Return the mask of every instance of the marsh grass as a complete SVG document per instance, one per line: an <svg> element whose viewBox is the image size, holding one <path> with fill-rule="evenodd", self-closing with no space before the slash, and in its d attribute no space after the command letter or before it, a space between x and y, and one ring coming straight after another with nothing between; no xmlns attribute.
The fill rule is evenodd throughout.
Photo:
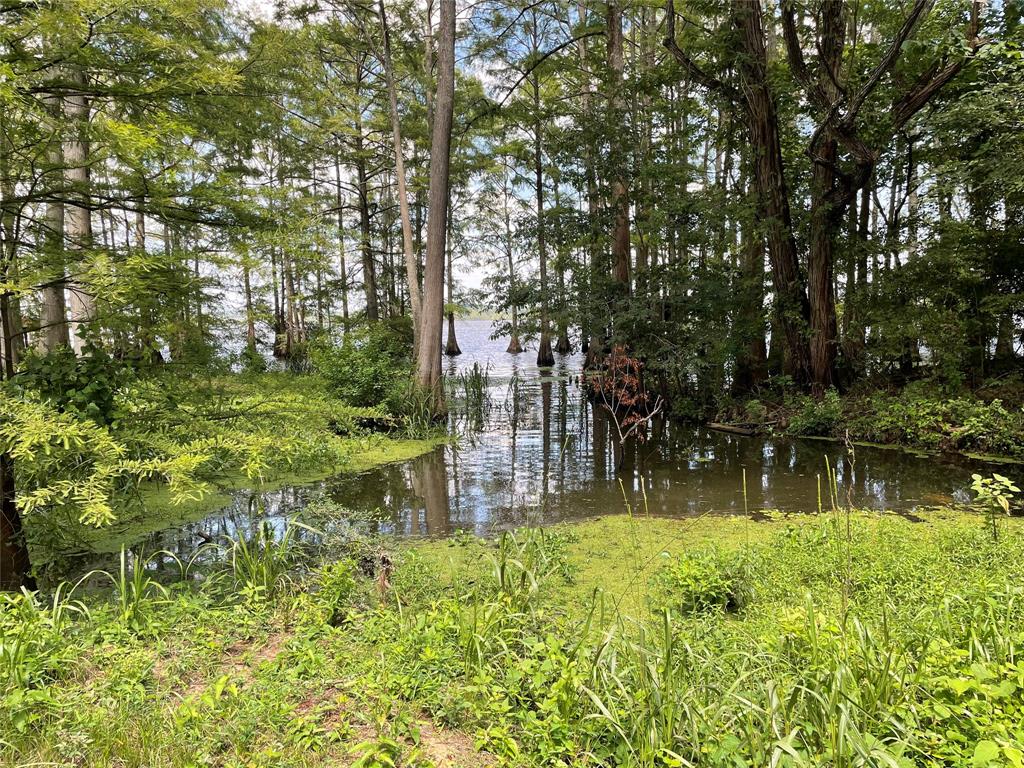
<svg viewBox="0 0 1024 768"><path fill-rule="evenodd" d="M270 597L290 581L292 572L305 560L308 553L299 538L300 532L304 531L322 537L322 532L291 517L284 527L283 532L278 536L269 521L263 521L252 535L241 535L229 540L223 546L234 582L243 595L251 597Z"/></svg>
<svg viewBox="0 0 1024 768"><path fill-rule="evenodd" d="M645 511L566 527L515 531L490 542L472 538L418 545L397 553L392 585L386 592L342 562L305 574L302 528L256 532L224 546L224 579L169 584L165 595L128 572L106 602L92 596L88 611L61 592L52 603L30 593L3 602L3 660L8 677L0 704L0 732L18 763L132 764L194 765L193 755L218 749L214 765L323 765L344 762L416 764L427 759L416 718L429 718L511 766L907 766L1018 765L1024 717L1019 653L1024 636L1024 535L1013 520L995 542L977 516L945 514L919 524L833 505L823 472L823 516L787 518L764 524L733 520L670 521L647 517ZM693 584L715 582L739 558L751 592L741 611L716 602L687 609L669 575L703 546L722 553ZM157 654L203 682L183 699L149 674ZM122 631L120 595L141 596L146 639ZM255 658L246 668L221 654L248 645L255 650L231 652Z"/></svg>

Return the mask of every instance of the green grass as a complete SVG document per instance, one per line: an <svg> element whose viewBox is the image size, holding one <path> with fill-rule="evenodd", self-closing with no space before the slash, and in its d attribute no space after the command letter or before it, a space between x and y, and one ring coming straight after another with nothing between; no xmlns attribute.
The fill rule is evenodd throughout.
<svg viewBox="0 0 1024 768"><path fill-rule="evenodd" d="M169 584L166 591L123 588L132 608L127 619L118 590L7 599L0 611L1 663L7 672L0 700L0 762L6 765L191 766L444 765L957 766L1019 765L1024 741L1024 667L1017 666L1024 637L1024 530L1017 519L1004 519L996 542L980 516L947 510L926 514L924 522L867 513L780 517L762 523L738 518L671 520L615 516L487 541L469 537L394 547L382 540L356 541L330 553L324 567L285 575L285 552L268 541L245 543L246 567L210 572L203 584ZM384 550L395 565L382 574L362 575Z"/></svg>

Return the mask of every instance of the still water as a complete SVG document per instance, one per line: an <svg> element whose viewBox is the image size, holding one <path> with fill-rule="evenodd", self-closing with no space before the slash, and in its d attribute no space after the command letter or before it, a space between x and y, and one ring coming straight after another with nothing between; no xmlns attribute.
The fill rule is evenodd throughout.
<svg viewBox="0 0 1024 768"><path fill-rule="evenodd" d="M250 529L264 518L280 525L313 498L323 494L378 531L409 536L440 536L463 530L482 535L510 527L625 512L628 507L642 514L683 517L707 514L755 514L763 510L810 512L817 510L827 463L834 468L840 499L862 507L912 513L917 507L967 501L971 472L993 469L973 461L917 456L899 451L858 447L852 459L841 447L828 441L736 436L668 422L656 424L649 441L620 450L613 422L583 396L578 382L581 355L560 356L552 370L538 370L532 350L517 356L505 353L506 339L491 340L489 321L462 321L456 330L463 355L444 362L453 378L478 366L487 375L486 402L469 412L456 392L451 426L459 441L406 463L387 466L356 475L342 476L311 486L237 493L231 506L202 520L156 534L145 546L186 552L200 543Z"/></svg>

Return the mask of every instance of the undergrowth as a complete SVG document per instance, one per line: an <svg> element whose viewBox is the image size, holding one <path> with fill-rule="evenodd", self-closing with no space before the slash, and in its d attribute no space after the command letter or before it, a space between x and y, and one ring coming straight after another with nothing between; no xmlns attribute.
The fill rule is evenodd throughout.
<svg viewBox="0 0 1024 768"><path fill-rule="evenodd" d="M985 398L969 392L949 393L927 382L917 382L897 391L880 390L849 393L841 396L836 390L829 390L818 398L789 392L764 391L760 396L731 406L719 413L718 420L743 424L774 432L798 436L823 436L931 451L968 453L1024 459L1024 414L1014 389L1007 392L1014 400L1000 399L1000 390L985 391Z"/></svg>
<svg viewBox="0 0 1024 768"><path fill-rule="evenodd" d="M157 591L129 573L112 592L65 588L50 597L29 593L5 597L0 609L2 688L0 731L6 764L220 766L504 764L528 766L1015 766L1024 763L1024 671L1019 660L1024 634L1024 532L1014 519L1001 518L998 538L980 515L935 513L919 524L893 516L835 513L813 518L789 517L768 523L648 520L624 516L553 529L520 531L490 542L468 537L393 550L336 551L334 561L310 572L286 568L291 541L268 531L246 541L246 564L230 557L199 580L171 581ZM438 756L438 734L463 746L462 764ZM143 603L129 620L118 597L123 589ZM629 553L623 560L593 562L601 551ZM638 588L641 602L622 603L622 594Z"/></svg>

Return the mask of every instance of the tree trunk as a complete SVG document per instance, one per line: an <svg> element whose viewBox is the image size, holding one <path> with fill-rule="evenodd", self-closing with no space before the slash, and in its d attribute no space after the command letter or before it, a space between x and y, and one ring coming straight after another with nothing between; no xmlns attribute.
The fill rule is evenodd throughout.
<svg viewBox="0 0 1024 768"><path fill-rule="evenodd" d="M777 306L777 314L786 342L788 364L798 384L808 384L811 379L811 356L806 332L810 315L810 309L801 274L790 208L788 187L784 173L777 110L768 82L766 53L762 23L762 10L760 0L733 0L733 19L739 31L743 55L740 59L740 79L752 149L755 157L754 175L765 217L766 234Z"/></svg>
<svg viewBox="0 0 1024 768"><path fill-rule="evenodd" d="M247 348L251 354L257 353L257 339L255 323L255 315L253 305L251 282L250 269L248 263L244 261L243 266L243 282L246 314Z"/></svg>
<svg viewBox="0 0 1024 768"><path fill-rule="evenodd" d="M556 215L554 219L554 232L556 252L556 272L558 291L558 336L554 350L559 354L564 355L571 354L572 348L568 332L568 313L565 276L565 261L566 257L562 226L561 202L558 183L554 187L554 198Z"/></svg>
<svg viewBox="0 0 1024 768"><path fill-rule="evenodd" d="M868 289L868 274L869 226L872 206L871 191L874 176L860 191L860 199L858 207L851 206L851 213L856 210L856 223L854 235L851 239L851 250L850 259L852 267L848 273L844 309L843 355L845 359L845 367L852 382L860 378L865 374L866 326L866 316L865 307Z"/></svg>
<svg viewBox="0 0 1024 768"><path fill-rule="evenodd" d="M540 303L540 335L538 344L537 363L539 367L553 367L554 361L551 343L549 283L544 212L543 162L542 149L539 84L536 74L532 77L534 116L533 137L535 189L537 224L537 241L539 261Z"/></svg>
<svg viewBox="0 0 1024 768"><path fill-rule="evenodd" d="M587 214L588 278L583 284L590 287L590 296L581 298L582 317L581 330L583 350L586 354L586 366L591 368L600 356L604 334L604 323L598 321L595 315L595 308L599 273L605 269L599 230L599 205L593 147L588 140L584 146L584 165L586 181ZM581 109L585 125L592 124L592 98L593 88L587 64L587 38L583 37L578 41L578 51L583 77L581 96ZM580 26L586 26L587 14L586 2L579 2L577 6Z"/></svg>
<svg viewBox="0 0 1024 768"><path fill-rule="evenodd" d="M447 313L448 331L445 349L445 355L451 357L461 355L462 353L457 341L456 335L454 313L452 307L454 303L453 251L453 216L450 210L448 219L447 252L447 288L449 309Z"/></svg>
<svg viewBox="0 0 1024 768"><path fill-rule="evenodd" d="M64 235L64 205L55 190L50 191L55 196L46 203L43 224L42 240L45 245L48 279L41 290L41 301L40 332L36 340L37 348L44 354L70 344L65 292ZM50 143L47 155L49 164L56 174L64 165L62 143L58 138ZM45 100L54 118L55 130L62 110L60 97L50 96Z"/></svg>
<svg viewBox="0 0 1024 768"><path fill-rule="evenodd" d="M511 311L510 339L506 352L512 354L518 354L523 351L519 335L518 306L518 298L516 290L516 282L514 258L513 237L511 225L511 213L509 205L509 201L511 194L507 165L503 165L503 208L504 240L505 254L508 268L509 290L509 303Z"/></svg>
<svg viewBox="0 0 1024 768"><path fill-rule="evenodd" d="M15 590L23 587L34 588L35 584L30 569L30 558L23 531L21 516L16 504L14 459L9 452L0 453L0 590ZM8 339L11 335L9 294L3 292L0 296L0 339ZM2 350L3 358L0 362L0 383L14 375L14 359L11 345L5 343ZM7 280L9 264L3 262L0 266L0 281Z"/></svg>
<svg viewBox="0 0 1024 768"><path fill-rule="evenodd" d="M419 282L419 270L417 253L414 247L406 183L401 131L398 109L396 88L384 0L379 0L379 14L383 39L383 63L389 98L394 148L398 199L400 212L403 241L403 250L410 309L413 323L414 349L420 328L421 300Z"/></svg>
<svg viewBox="0 0 1024 768"><path fill-rule="evenodd" d="M361 112L357 107L355 130L355 162L357 174L357 189L360 219L360 250L362 266L365 301L365 315L370 322L379 320L380 316L378 303L375 266L372 252L369 190L364 143L363 125ZM356 64L356 98L359 99L364 70L360 61Z"/></svg>
<svg viewBox="0 0 1024 768"><path fill-rule="evenodd" d="M831 198L836 182L834 169L837 158L836 140L828 136L823 139L812 171L810 218L810 247L808 265L808 286L810 313L812 390L819 395L835 384L836 337L837 333L833 276L835 234L842 214Z"/></svg>
<svg viewBox="0 0 1024 768"><path fill-rule="evenodd" d="M416 359L415 382L420 389L430 393L433 409L436 414L444 413L444 395L441 383L441 348L447 221L449 197L450 148L454 100L455 42L455 10L453 2L443 2L440 6L438 57L438 80L435 100L431 142L429 205L428 214L423 303L422 327Z"/></svg>
<svg viewBox="0 0 1024 768"><path fill-rule="evenodd" d="M68 93L63 100L64 113L71 126L71 134L64 144L65 179L70 189L71 204L66 206L64 234L76 271L85 270L84 256L92 246L92 231L89 180L89 161L88 128L90 108L84 92L85 80L81 71L76 69L69 72L69 80L84 90ZM77 354L82 352L84 327L95 318L95 299L80 283L71 283L68 307L70 316L71 343Z"/></svg>
<svg viewBox="0 0 1024 768"><path fill-rule="evenodd" d="M35 589L35 582L31 574L30 557L24 535L21 517L16 503L14 461L9 453L1 453L0 458L0 591L17 590L24 586L31 589Z"/></svg>
<svg viewBox="0 0 1024 768"><path fill-rule="evenodd" d="M15 186L10 167L10 146L8 137L5 132L0 138L0 258L3 262L3 269L1 273L10 283L16 283L18 275L18 243L21 215L15 196ZM11 292L8 296L8 307L10 326L2 338L5 350L9 347L14 365L19 362L24 344L24 330L21 320L20 301L17 294ZM6 126L0 125L0 131Z"/></svg>
<svg viewBox="0 0 1024 768"><path fill-rule="evenodd" d="M344 217L341 175L341 168L340 151L336 151L335 159L336 200L337 216L337 223L339 250L339 265L341 284L341 291L343 326L347 330L349 318L348 287L348 276L344 238Z"/></svg>
<svg viewBox="0 0 1024 768"><path fill-rule="evenodd" d="M612 243L613 279L620 287L623 294L628 295L630 291L630 248L629 191L626 179L626 165L620 141L613 139L611 157L613 177L611 185L611 208L614 213ZM610 106L614 121L618 123L626 118L622 98L622 81L624 68L622 23L621 10L616 2L608 2L607 9L608 61L611 78Z"/></svg>
<svg viewBox="0 0 1024 768"><path fill-rule="evenodd" d="M539 262L540 302L540 336L538 344L537 363L538 367L551 367L554 363L551 341L548 272L544 215L543 167L541 136L541 127L539 115L539 82L534 78L534 104L536 112L536 122L534 126L534 155L535 189L537 216L537 239Z"/></svg>
<svg viewBox="0 0 1024 768"><path fill-rule="evenodd" d="M741 287L743 299L741 303L737 320L740 326L739 345L733 382L733 393L738 395L748 393L764 382L768 374L768 365L764 323L764 240L755 223L750 221L743 235Z"/></svg>

